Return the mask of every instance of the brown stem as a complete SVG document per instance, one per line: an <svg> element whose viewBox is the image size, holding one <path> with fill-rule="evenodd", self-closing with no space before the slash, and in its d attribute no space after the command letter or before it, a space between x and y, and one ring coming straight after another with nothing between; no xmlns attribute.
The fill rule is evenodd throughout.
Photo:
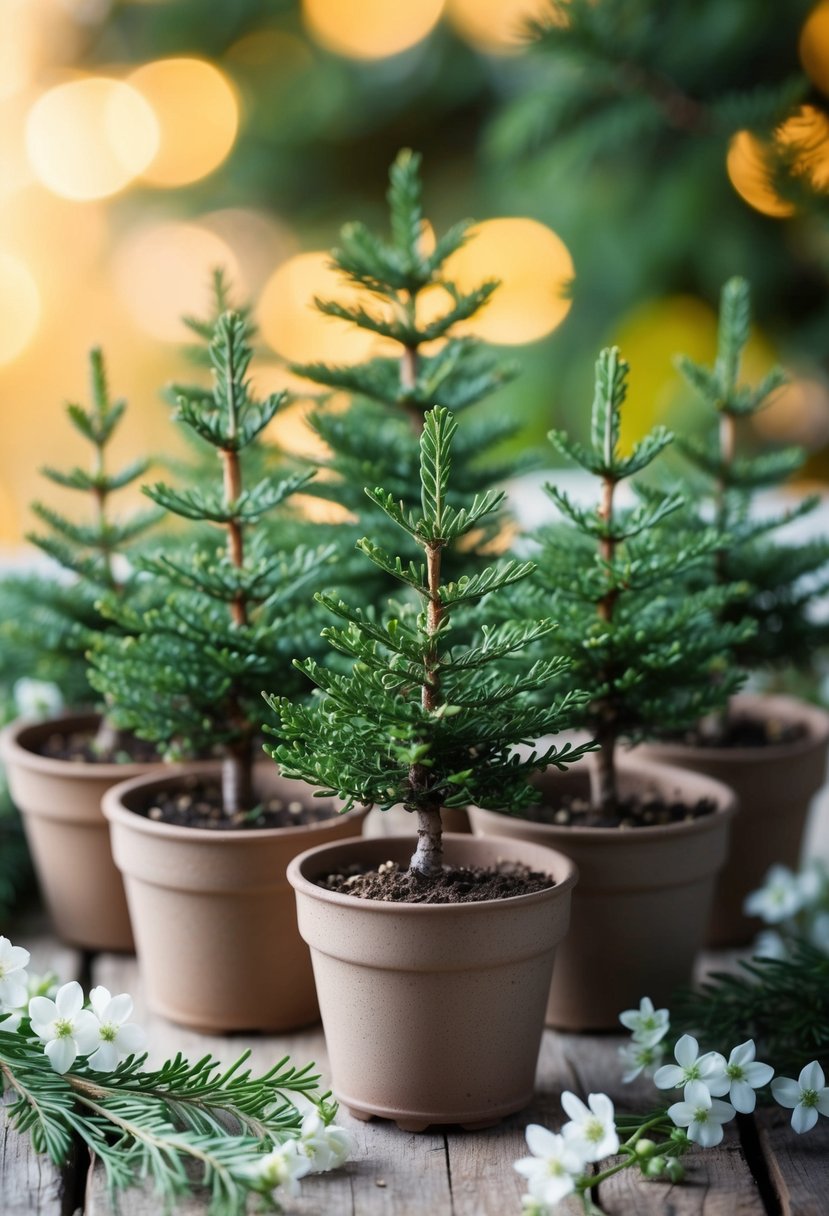
<svg viewBox="0 0 829 1216"><path fill-rule="evenodd" d="M252 741L248 736L228 747L222 762L222 795L224 814L230 817L253 808L255 801L253 786L253 750Z"/></svg>
<svg viewBox="0 0 829 1216"><path fill-rule="evenodd" d="M724 409L720 411L719 428L719 463L720 469L715 488L715 503L716 525L720 533L725 532L727 525L727 497L730 470L735 458L736 448L736 421L734 415ZM727 700L722 707L712 710L699 724L700 735L705 740L715 744L723 741L727 736L729 723L729 705ZM719 547L715 554L715 577L721 586L729 581L727 548ZM721 681L722 676L715 672L713 679L715 685Z"/></svg>
<svg viewBox="0 0 829 1216"><path fill-rule="evenodd" d="M242 488L240 464L238 454L234 449L222 449L220 453L223 467L224 506L229 506L239 499ZM226 526L228 558L234 567L241 568L244 561L244 544L242 524L236 517L227 522ZM247 607L243 596L240 591L231 603L230 608L234 623L238 625L247 625Z"/></svg>
<svg viewBox="0 0 829 1216"><path fill-rule="evenodd" d="M615 751L617 736L615 720L616 715L612 700L606 697L595 703L593 707L598 719L597 739L600 745L591 774L591 801L595 807L610 815L615 814L618 807L618 796L615 763ZM604 477L598 516L611 530L613 526L615 481L610 475ZM597 613L600 619L608 623L612 621L618 590L612 587L597 603ZM600 539L599 546L602 559L609 563L614 559L617 543L612 535ZM601 682L611 684L611 672L605 671L601 673Z"/></svg>
<svg viewBox="0 0 829 1216"><path fill-rule="evenodd" d="M418 844L410 862L410 870L429 875L440 874L442 867L442 825L440 803L423 805L415 796L421 795L429 779L429 771L420 764L413 764L409 771L408 780L413 796L413 805L418 817ZM441 563L442 541L427 543L426 550L428 599L426 629L430 639L434 638L440 627L442 616L442 605L439 592ZM421 688L421 703L424 710L431 711L436 708L440 686L439 667L436 642L430 641L425 658L424 682Z"/></svg>

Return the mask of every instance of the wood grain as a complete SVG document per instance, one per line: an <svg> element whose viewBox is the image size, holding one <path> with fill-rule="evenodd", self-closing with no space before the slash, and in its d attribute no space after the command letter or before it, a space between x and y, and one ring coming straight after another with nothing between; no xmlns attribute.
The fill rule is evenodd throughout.
<svg viewBox="0 0 829 1216"><path fill-rule="evenodd" d="M829 1119L820 1117L814 1129L804 1134L795 1134L790 1125L791 1112L778 1108L769 1108L758 1112L756 1119L761 1147L768 1164L772 1184L777 1195L782 1216L825 1216L829 1209Z"/></svg>

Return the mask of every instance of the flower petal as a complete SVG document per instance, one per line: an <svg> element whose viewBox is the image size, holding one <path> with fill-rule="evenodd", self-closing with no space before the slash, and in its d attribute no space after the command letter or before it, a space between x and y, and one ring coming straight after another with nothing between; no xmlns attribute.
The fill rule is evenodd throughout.
<svg viewBox="0 0 829 1216"><path fill-rule="evenodd" d="M707 1120L702 1123L692 1122L688 1132L689 1137L704 1148L713 1147L721 1142L724 1134L722 1124L715 1121Z"/></svg>
<svg viewBox="0 0 829 1216"><path fill-rule="evenodd" d="M564 1110L570 1118L576 1122L582 1122L591 1117L591 1112L582 1100L570 1091L563 1091L561 1098L561 1103Z"/></svg>
<svg viewBox="0 0 829 1216"><path fill-rule="evenodd" d="M118 1053L113 1042L102 1042L87 1060L87 1066L92 1070L104 1072L112 1072L118 1065Z"/></svg>
<svg viewBox="0 0 829 1216"><path fill-rule="evenodd" d="M688 1083L684 1089L684 1099L696 1109L702 1108L711 1109L712 1105L712 1098L707 1085L702 1080L695 1080Z"/></svg>
<svg viewBox="0 0 829 1216"><path fill-rule="evenodd" d="M728 1062L731 1065L737 1065L743 1067L755 1059L756 1053L756 1048L754 1040L750 1039L745 1042L733 1048L730 1054Z"/></svg>
<svg viewBox="0 0 829 1216"><path fill-rule="evenodd" d="M736 1111L745 1114L751 1113L756 1107L756 1095L754 1089L746 1081L736 1080L731 1085L729 1094L731 1102Z"/></svg>
<svg viewBox="0 0 829 1216"><path fill-rule="evenodd" d="M48 998L41 996L35 996L29 1001L28 1012L36 1034L41 1032L35 1028L35 1023L42 1027L52 1023L56 1020L58 1013L55 1002Z"/></svg>
<svg viewBox="0 0 829 1216"><path fill-rule="evenodd" d="M691 1035L685 1034L680 1037L675 1046L674 1052L675 1058L678 1064L685 1069L689 1067L696 1061L699 1054L699 1048L698 1041Z"/></svg>
<svg viewBox="0 0 829 1216"><path fill-rule="evenodd" d="M126 993L122 993L112 998L107 1011L106 1020L115 1023L121 1023L126 1021L132 1014L134 1005L132 997Z"/></svg>
<svg viewBox="0 0 829 1216"><path fill-rule="evenodd" d="M127 1054L137 1054L145 1048L147 1040L144 1030L138 1024L126 1022L120 1026L116 1035L116 1043L120 1052Z"/></svg>
<svg viewBox="0 0 829 1216"><path fill-rule="evenodd" d="M801 1086L792 1078L777 1076L771 1083L772 1096L781 1106L795 1108L801 1099Z"/></svg>
<svg viewBox="0 0 829 1216"><path fill-rule="evenodd" d="M694 1107L687 1101L682 1101L673 1104L669 1107L667 1112L670 1119L679 1127L688 1127L693 1119L695 1111Z"/></svg>
<svg viewBox="0 0 829 1216"><path fill-rule="evenodd" d="M104 1020L105 1014L112 998L109 990L103 986L96 986L89 992L89 1000L93 1011L99 1019Z"/></svg>
<svg viewBox="0 0 829 1216"><path fill-rule="evenodd" d="M818 1092L817 1101L817 1108L820 1113L825 1116L829 1116L829 1088L825 1088Z"/></svg>
<svg viewBox="0 0 829 1216"><path fill-rule="evenodd" d="M770 1065L757 1061L747 1064L744 1068L744 1077L748 1084L755 1088L768 1084L774 1074L774 1070Z"/></svg>
<svg viewBox="0 0 829 1216"><path fill-rule="evenodd" d="M664 1089L677 1088L682 1085L685 1075L683 1069L675 1065L664 1065L657 1070L653 1078L655 1086L660 1089Z"/></svg>
<svg viewBox="0 0 829 1216"><path fill-rule="evenodd" d="M55 1003L59 1016L64 1019L71 1019L81 1011L84 1002L83 991L80 984L76 981L70 981L58 989L55 998Z"/></svg>
<svg viewBox="0 0 829 1216"><path fill-rule="evenodd" d="M537 1157L546 1158L557 1152L559 1143L559 1137L547 1128L537 1124L531 1124L526 1127L525 1136L526 1142L531 1152Z"/></svg>
<svg viewBox="0 0 829 1216"><path fill-rule="evenodd" d="M45 1052L56 1072L65 1073L73 1064L77 1055L76 1045L70 1037L50 1041L45 1048Z"/></svg>
<svg viewBox="0 0 829 1216"><path fill-rule="evenodd" d="M84 1055L94 1050L100 1041L100 1024L94 1014L88 1010L81 1010L76 1015L73 1022L72 1037L77 1045L78 1052Z"/></svg>
<svg viewBox="0 0 829 1216"><path fill-rule="evenodd" d="M799 1103L793 1110L791 1122L792 1129L799 1134L805 1133L814 1127L818 1119L818 1110L814 1107L807 1107Z"/></svg>
<svg viewBox="0 0 829 1216"><path fill-rule="evenodd" d="M823 1070L817 1061L813 1061L802 1068L799 1078L799 1083L802 1090L809 1089L817 1091L825 1087L825 1076Z"/></svg>

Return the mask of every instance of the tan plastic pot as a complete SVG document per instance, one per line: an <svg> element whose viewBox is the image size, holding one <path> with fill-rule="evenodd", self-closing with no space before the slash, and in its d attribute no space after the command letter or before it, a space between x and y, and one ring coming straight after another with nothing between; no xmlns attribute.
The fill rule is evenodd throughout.
<svg viewBox="0 0 829 1216"><path fill-rule="evenodd" d="M717 812L693 821L643 828L586 828L538 824L500 813L470 807L473 831L482 835L504 835L558 849L576 862L580 878L573 899L570 932L559 949L549 997L546 1022L563 1030L618 1030L618 1013L638 1005L642 995L664 1005L677 987L689 983L695 958L704 943L716 876L726 857L728 829L736 806L732 791L714 780L677 769L623 758L619 765L620 794L649 791L674 796L678 791L690 804L705 796L716 801ZM536 779L548 804L555 807L564 795L588 796L589 786L588 760L565 773L550 768Z"/></svg>
<svg viewBox="0 0 829 1216"><path fill-rule="evenodd" d="M710 748L662 742L642 744L634 754L706 774L732 787L737 797L739 812L732 827L730 855L717 883L708 945L720 947L750 943L761 922L744 917L742 909L746 895L761 885L771 864L782 864L796 869L799 863L804 830L812 799L825 783L829 737L829 714L819 708L789 696L766 696L742 694L733 699L734 712L761 718L772 718L785 724L802 723L809 734L797 742L758 748Z"/></svg>
<svg viewBox="0 0 829 1216"><path fill-rule="evenodd" d="M309 953L297 931L295 901L284 871L294 856L315 844L333 841L359 831L366 812L363 807L312 825L285 828L217 831L183 827L153 821L138 812L158 790L175 788L184 775L218 773L216 763L180 767L177 774L133 780L112 788L104 798L104 812L110 824L114 860L123 874L147 999L152 1009L176 1022L208 1033L259 1030L283 1033L319 1020ZM263 794L310 802L314 791L302 782L282 779L273 765L262 765L256 777Z"/></svg>
<svg viewBox="0 0 829 1216"><path fill-rule="evenodd" d="M0 758L5 767L11 796L21 815L41 890L58 935L66 942L89 950L132 951L133 941L123 883L112 858L108 827L101 808L102 797L109 788L125 779L158 771L163 766L146 764L82 763L41 756L36 750L50 734L96 731L101 718L94 714L67 714L45 720L16 720L0 732Z"/></svg>
<svg viewBox="0 0 829 1216"><path fill-rule="evenodd" d="M335 1094L359 1118L376 1116L394 1120L404 1129L419 1131L432 1124L489 1125L527 1105L531 1099L555 948L566 931L575 867L558 853L519 841L452 835L444 837L446 863L490 867L502 859L517 860L552 875L557 885L544 891L507 899L455 905L402 904L365 900L323 890L314 879L350 862L374 868L388 858L406 866L415 846L411 836L353 840L309 851L292 861L287 876L296 890L300 932L310 945Z"/></svg>

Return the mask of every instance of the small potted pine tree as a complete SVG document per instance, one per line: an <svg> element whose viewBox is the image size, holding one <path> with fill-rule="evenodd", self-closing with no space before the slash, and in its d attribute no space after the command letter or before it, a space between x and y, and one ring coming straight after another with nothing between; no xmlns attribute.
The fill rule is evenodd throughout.
<svg viewBox="0 0 829 1216"><path fill-rule="evenodd" d="M300 783L280 780L267 763L259 775L253 762L260 753L261 688L272 682L300 697L305 681L290 663L312 628L305 604L309 580L322 581L331 551L298 547L282 552L274 546L277 512L310 478L307 472L245 484L243 457L255 468L257 440L286 398L284 393L256 401L246 377L252 354L249 322L239 313L220 316L210 346L213 388L180 388L177 393L179 420L215 450L215 483L172 488L162 483L144 488L155 503L191 525L192 537L174 551L143 556L137 567L151 585L157 605L144 613L113 599L108 606L121 630L102 637L93 655L92 684L113 700L117 723L162 746L165 757L215 756L214 762L182 765L168 774L125 782L108 792L103 809L110 822L115 860L124 876L148 998L152 1008L184 1024L215 1031L242 1029L286 1030L314 1021L317 1011L309 957L297 934L293 896L283 877L289 858L312 843L353 833L365 813L359 808L342 817L333 803L314 803ZM224 534L224 547L202 541L207 524ZM262 941L275 951L274 961L263 962Z"/></svg>
<svg viewBox="0 0 829 1216"><path fill-rule="evenodd" d="M707 559L719 538L712 530L690 540L674 534L666 524L684 504L680 495L642 488L639 505L621 507L618 494L625 481L647 470L672 439L662 427L652 432L627 455L619 450L619 434L629 368L615 347L602 352L597 362L589 446L584 446L558 431L549 436L558 449L598 481L595 507L581 507L552 485L547 489L564 519L537 536L537 576L521 597L527 616L544 607L559 623L556 633L536 646L542 658L550 645L571 661L568 677L592 691L575 718L599 746L588 763L564 775L551 768L536 779L541 801L521 818L472 807L473 831L509 835L559 848L577 863L581 880L574 896L570 934L560 948L550 996L548 1022L567 1029L610 1029L643 991L659 1001L690 980L693 961L704 940L716 872L724 863L734 799L729 790L712 779L618 755L622 739L631 744L660 724L682 727L718 705L739 680L727 667L717 683L710 677L745 628L716 622L716 611L735 594L729 586L677 593L677 582Z"/></svg>
<svg viewBox="0 0 829 1216"><path fill-rule="evenodd" d="M114 784L158 765L155 749L116 730L108 706L101 715L92 708L70 710L37 721L26 717L12 722L0 736L0 752L13 799L21 812L40 885L57 932L69 943L92 949L131 950L132 936L123 885L111 858L107 825L101 810L101 795ZM91 407L73 403L66 408L69 420L91 449L90 468L43 469L44 476L57 485L85 496L92 516L86 523L70 518L39 502L32 507L47 531L27 537L64 570L65 579L32 576L10 581L4 597L15 605L15 618L3 623L11 642L39 655L37 675L75 691L82 705L95 700L87 679L86 652L96 635L113 627L96 606L106 592L127 603L135 591L135 578L127 554L159 514L148 510L123 519L113 514L113 497L145 474L150 462L140 459L115 472L110 469L109 448L125 412L126 402L111 398L103 353L95 348L89 354Z"/></svg>
<svg viewBox="0 0 829 1216"><path fill-rule="evenodd" d="M726 283L722 291L717 358L712 368L679 358L680 371L710 410L710 430L699 439L680 439L681 450L696 470L696 480L689 479L687 527L698 532L714 524L722 539L701 577L715 586L737 581L745 587L742 596L723 605L718 614L720 621L752 621L756 627L734 649L735 660L745 669L762 677L783 666L805 666L829 639L829 624L814 606L829 589L829 539L823 536L804 541L784 528L816 508L817 497L804 497L796 505L770 511L759 501L759 491L778 487L801 466L806 455L795 447L752 453L746 438L746 423L766 406L787 377L775 367L754 387L740 382L741 364L750 335L750 290L745 280L735 278ZM713 776L734 788L741 809L733 830L731 858L718 880L710 943L720 946L748 943L759 925L742 914L746 896L761 885L772 863L797 868L806 818L813 797L825 783L829 729L829 715L819 707L790 696L740 692L678 739L671 736L671 723L657 722L659 740L645 747L650 756Z"/></svg>
<svg viewBox="0 0 829 1216"><path fill-rule="evenodd" d="M396 532L393 522L374 519L362 487L379 484L410 509L417 506L419 438L426 412L436 404L450 409L460 424L455 438L455 474L449 491L452 503L458 505L495 486L518 469L498 458L497 448L520 429L510 412L481 414L475 409L516 376L517 366L467 331L499 287L497 280L488 279L468 291L460 288L451 275L451 256L473 236L471 220L462 220L436 236L425 214L420 155L403 148L390 168L388 194L389 236L356 221L344 226L330 260L350 296L315 301L320 312L374 336L382 352L353 365L294 364L294 373L348 399L346 410L330 410L323 404L310 415L310 424L326 445L327 455L319 460L320 474L309 491L346 509L348 518L332 530L341 554L337 579L344 588L356 581L373 599L398 591L383 569L365 570L365 564L351 558L357 540L369 530L379 545L399 551L408 560L418 557L417 546ZM444 554L452 577L482 569L502 545L506 522L503 511L488 516L461 549ZM465 808L443 809L449 830L469 830ZM353 300L355 286L363 299Z"/></svg>
<svg viewBox="0 0 829 1216"><path fill-rule="evenodd" d="M388 807L401 804L417 818L417 844L408 836L350 841L309 851L292 861L288 874L297 894L300 930L311 948L335 1092L359 1117L383 1116L415 1131L435 1122L485 1126L530 1101L554 951L566 928L574 867L554 852L522 843L442 833L442 809L474 802L520 810L534 796L527 776L550 763L565 768L590 746L550 745L519 758L516 746L565 727L585 695L568 689L555 704L532 699L566 664L558 657L541 660L516 677L500 665L549 633L551 621L510 622L455 639L457 615L532 574L533 563L509 560L455 581L444 581L444 557L499 507L503 495L491 491L458 508L449 504L451 444L457 425L449 411L437 407L426 415L420 441L420 508L411 510L381 489L368 490L370 499L422 553L420 562L394 556L366 537L358 544L363 556L415 598L381 617L372 606L351 607L333 595L321 598L342 624L324 631L332 647L353 661L350 671L309 660L298 665L322 692L316 703L302 704L280 695L268 699L279 720L271 753L284 774L308 781L325 795Z"/></svg>

